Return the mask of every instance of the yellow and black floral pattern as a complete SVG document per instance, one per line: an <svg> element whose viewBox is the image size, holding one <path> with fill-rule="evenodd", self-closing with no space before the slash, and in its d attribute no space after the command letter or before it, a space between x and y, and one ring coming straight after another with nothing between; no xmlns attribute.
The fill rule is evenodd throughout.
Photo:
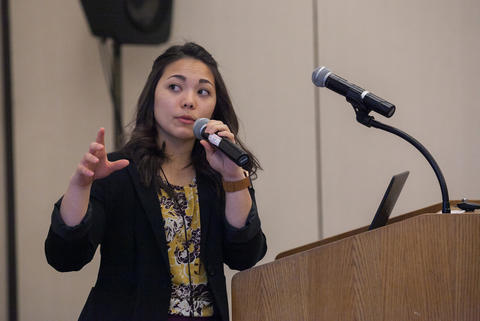
<svg viewBox="0 0 480 321"><path fill-rule="evenodd" d="M213 316L213 301L207 285L207 277L205 269L200 259L200 237L201 233L200 224L200 217L197 186L194 180L191 184L184 186L172 186L177 196L177 201L172 200L167 193L163 190L158 194L159 198L163 217L165 224L165 230L168 249L168 254L170 265L172 285L172 290L169 313L175 315L190 316L192 311L194 316ZM187 237L185 237L185 225L187 232ZM192 305L190 299L193 298L193 307ZM191 287L189 276L191 276Z"/></svg>

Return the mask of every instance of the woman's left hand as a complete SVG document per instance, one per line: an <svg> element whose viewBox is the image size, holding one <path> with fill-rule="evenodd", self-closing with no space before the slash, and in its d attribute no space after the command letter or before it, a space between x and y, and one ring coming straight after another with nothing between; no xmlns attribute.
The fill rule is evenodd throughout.
<svg viewBox="0 0 480 321"><path fill-rule="evenodd" d="M221 151L204 139L199 141L203 146L206 152L206 158L212 168L221 174L224 180L229 181L235 181L245 177L242 168L237 165L231 160ZM235 143L234 135L230 130L227 125L220 121L216 120L211 120L206 124L205 132L209 134L215 134L234 143Z"/></svg>

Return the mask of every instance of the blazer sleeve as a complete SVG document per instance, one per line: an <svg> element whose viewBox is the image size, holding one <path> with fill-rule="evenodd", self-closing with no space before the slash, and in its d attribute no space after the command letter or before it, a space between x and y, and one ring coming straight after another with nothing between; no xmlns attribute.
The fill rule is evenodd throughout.
<svg viewBox="0 0 480 321"><path fill-rule="evenodd" d="M92 186L87 212L83 220L76 226L70 227L65 224L60 214L60 207L63 197L56 203L55 203L51 217L51 223L45 243L45 252L48 263L57 270L62 272L73 271L77 271L92 260L96 250L103 237L103 232L105 227L104 190L101 183L95 181Z"/></svg>
<svg viewBox="0 0 480 321"><path fill-rule="evenodd" d="M242 270L252 267L265 256L267 249L266 238L261 228L261 224L257 209L255 197L255 192L253 188L249 188L250 195L252 199L252 205L245 226L239 229L232 226L225 220L224 256L225 262L231 269Z"/></svg>

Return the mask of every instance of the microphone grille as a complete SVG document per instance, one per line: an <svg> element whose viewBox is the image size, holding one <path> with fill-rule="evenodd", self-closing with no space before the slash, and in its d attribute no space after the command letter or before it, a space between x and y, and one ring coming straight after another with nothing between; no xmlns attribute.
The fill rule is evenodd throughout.
<svg viewBox="0 0 480 321"><path fill-rule="evenodd" d="M325 87L325 84L326 80L330 74L331 72L329 69L324 66L323 66L315 69L312 74L312 82L318 87Z"/></svg>
<svg viewBox="0 0 480 321"><path fill-rule="evenodd" d="M209 121L209 119L207 118L199 118L194 122L193 131L196 138L200 140L203 139L202 134L202 132L204 128Z"/></svg>

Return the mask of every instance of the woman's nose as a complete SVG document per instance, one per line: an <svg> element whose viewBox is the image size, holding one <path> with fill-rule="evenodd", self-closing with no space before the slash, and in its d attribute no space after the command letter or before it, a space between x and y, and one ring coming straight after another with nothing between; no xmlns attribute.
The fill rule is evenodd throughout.
<svg viewBox="0 0 480 321"><path fill-rule="evenodd" d="M188 91L187 91L184 98L183 105L184 108L193 109L195 106L194 94L192 92Z"/></svg>

